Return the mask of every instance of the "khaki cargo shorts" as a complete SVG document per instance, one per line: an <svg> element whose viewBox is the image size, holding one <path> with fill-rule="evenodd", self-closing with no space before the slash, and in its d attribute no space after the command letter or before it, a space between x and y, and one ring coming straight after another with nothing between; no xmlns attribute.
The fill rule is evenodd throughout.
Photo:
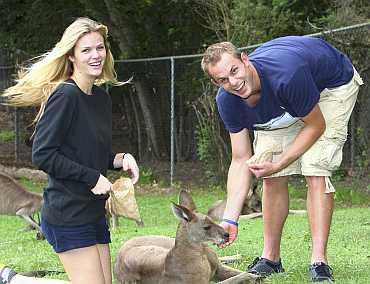
<svg viewBox="0 0 370 284"><path fill-rule="evenodd" d="M310 149L306 152L297 160L281 171L268 177L288 176L295 174L301 174L305 176L326 176L326 192L334 192L335 190L331 184L329 178L334 170L338 169L341 163L343 147L347 137L348 122L356 101L359 87L363 82L356 69L352 80L347 84L331 89L324 89L320 95L319 106L323 114L326 124L326 129L322 136L312 145ZM254 131L255 138L253 143L255 156L264 155L269 160L275 161L279 160L281 153L287 149L292 143L304 125L303 121L298 121L287 128L268 131ZM270 156L265 154L270 152Z"/></svg>

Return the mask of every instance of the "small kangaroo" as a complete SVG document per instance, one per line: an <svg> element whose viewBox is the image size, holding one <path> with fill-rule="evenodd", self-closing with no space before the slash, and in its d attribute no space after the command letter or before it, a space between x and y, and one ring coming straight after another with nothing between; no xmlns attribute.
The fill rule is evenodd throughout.
<svg viewBox="0 0 370 284"><path fill-rule="evenodd" d="M32 217L35 213L39 212L41 208L43 203L43 199L41 195L27 191L26 189L12 178L7 175L0 173L0 215L16 215L21 217L32 227L39 231L40 235L39 234L38 238L42 238L41 228Z"/></svg>
<svg viewBox="0 0 370 284"><path fill-rule="evenodd" d="M250 190L246 198L240 215L239 220L246 220L258 218L262 217L262 204L261 199L257 191L257 181L258 180L254 179ZM224 212L226 205L226 200L218 200L211 205L207 213L207 215L216 221L221 221L223 217ZM294 210L290 209L289 212L290 215L303 215L307 213L306 210Z"/></svg>
<svg viewBox="0 0 370 284"><path fill-rule="evenodd" d="M260 213L262 210L262 204L261 199L258 193L257 194L258 183L256 179L253 179L253 183L252 184L249 192L244 203L241 213L241 215L246 215L254 213ZM218 221L222 220L224 212L226 205L226 200L218 200L210 206L207 215L213 219L213 220Z"/></svg>
<svg viewBox="0 0 370 284"><path fill-rule="evenodd" d="M172 209L175 216L181 220L178 226L175 239L163 236L148 236L136 237L127 241L120 249L117 256L114 269L114 274L119 283L162 284L207 284L211 281L215 281L221 283L254 283L259 282L260 278L252 274L228 267L220 263L216 253L204 243L208 240L218 244L228 241L229 236L222 227L213 222L209 217L196 211L195 205L189 193L183 190L179 193L179 204L172 203Z"/></svg>

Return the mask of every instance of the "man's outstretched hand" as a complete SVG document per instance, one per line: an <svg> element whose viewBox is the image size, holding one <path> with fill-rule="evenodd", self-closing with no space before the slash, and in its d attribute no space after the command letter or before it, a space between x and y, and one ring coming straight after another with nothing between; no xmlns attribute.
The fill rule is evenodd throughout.
<svg viewBox="0 0 370 284"><path fill-rule="evenodd" d="M230 245L236 240L238 233L238 226L222 221L220 224L229 235L229 237L228 241L217 246L220 248L224 248Z"/></svg>
<svg viewBox="0 0 370 284"><path fill-rule="evenodd" d="M260 163L248 164L249 169L257 178L269 176L279 171L280 170L277 164L272 162L264 162Z"/></svg>

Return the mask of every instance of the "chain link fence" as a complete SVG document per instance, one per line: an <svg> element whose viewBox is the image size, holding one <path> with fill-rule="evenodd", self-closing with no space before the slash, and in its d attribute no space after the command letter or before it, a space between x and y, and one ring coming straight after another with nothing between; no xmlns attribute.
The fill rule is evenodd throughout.
<svg viewBox="0 0 370 284"><path fill-rule="evenodd" d="M130 60L119 60L115 63L119 80L126 80L133 75L133 84L113 88L107 87L113 101L113 150L133 153L140 162L149 162L154 163L160 161L168 166L162 175L173 182L176 178L180 163L184 161L192 162L199 160L197 145L197 130L198 120L195 107L199 102L199 98L203 95L214 96L216 90L205 77L200 68L201 54L192 55ZM359 25L343 28L310 36L322 37L347 54L351 59L365 82L360 91L359 97L351 118L348 139L345 146L342 169L352 171L369 172L370 118L370 90L368 85L370 73L370 54L369 43L370 22ZM0 163L5 165L26 166L32 167L30 149L24 142L33 131L32 122L37 110L32 108L21 108L17 109L0 105ZM16 67L0 66L0 92L12 83L12 76L16 71ZM259 44L242 48L250 54ZM223 134L226 138L228 133Z"/></svg>

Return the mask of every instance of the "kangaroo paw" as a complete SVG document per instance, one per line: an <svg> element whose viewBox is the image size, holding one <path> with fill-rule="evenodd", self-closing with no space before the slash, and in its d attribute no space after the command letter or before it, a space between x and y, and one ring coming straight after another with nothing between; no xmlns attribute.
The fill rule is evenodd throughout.
<svg viewBox="0 0 370 284"><path fill-rule="evenodd" d="M240 274L220 282L216 282L219 284L230 284L249 283L260 283L262 282L262 278L259 276L246 272L244 272Z"/></svg>

